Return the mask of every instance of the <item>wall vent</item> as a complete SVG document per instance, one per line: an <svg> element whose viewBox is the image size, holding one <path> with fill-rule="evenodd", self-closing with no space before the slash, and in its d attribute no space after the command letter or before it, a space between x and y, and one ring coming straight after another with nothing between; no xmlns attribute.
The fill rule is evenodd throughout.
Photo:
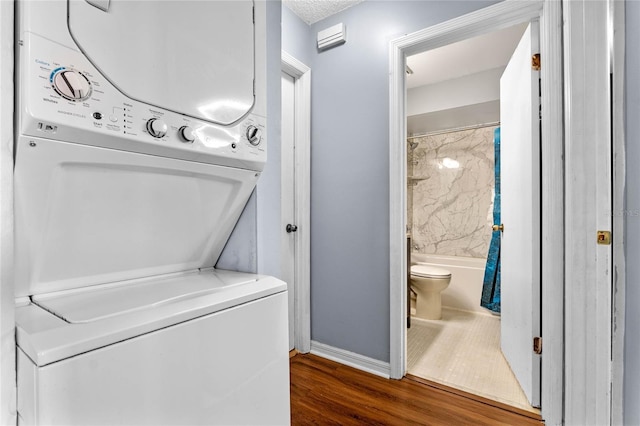
<svg viewBox="0 0 640 426"><path fill-rule="evenodd" d="M342 23L333 26L322 31L318 32L317 37L318 49L323 50L342 44L346 42L346 26Z"/></svg>

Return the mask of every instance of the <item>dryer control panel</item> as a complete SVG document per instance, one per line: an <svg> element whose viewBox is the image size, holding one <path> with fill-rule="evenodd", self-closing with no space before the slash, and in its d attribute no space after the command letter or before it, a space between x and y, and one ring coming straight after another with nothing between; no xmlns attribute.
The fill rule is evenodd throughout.
<svg viewBox="0 0 640 426"><path fill-rule="evenodd" d="M173 158L261 171L266 160L266 118L250 113L236 123L226 126L211 123L173 111L155 107L130 98L116 89L79 51L48 40L33 33L26 33L20 50L22 71L19 77L29 81L21 81L20 122L20 132L25 135ZM200 108L207 108L212 106L203 104Z"/></svg>

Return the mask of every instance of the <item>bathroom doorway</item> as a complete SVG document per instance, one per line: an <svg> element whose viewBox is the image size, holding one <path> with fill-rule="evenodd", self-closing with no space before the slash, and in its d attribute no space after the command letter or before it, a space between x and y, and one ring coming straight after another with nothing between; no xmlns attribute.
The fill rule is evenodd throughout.
<svg viewBox="0 0 640 426"><path fill-rule="evenodd" d="M451 275L450 282L441 292L440 315L421 306L417 312L412 308L411 326L407 333L407 374L428 380L539 415L539 410L533 408L512 370L514 359L508 361L504 355L511 347L501 348L500 281L485 279L485 268L496 262L501 232L491 230L500 213L499 183L500 163L501 79L505 85L509 75L505 70L510 63L523 60L513 55L520 44L537 38L537 24L522 23L407 57L406 95L407 103L407 232L411 241L409 257L412 265ZM412 306L416 306L417 298L427 297L421 280L414 280L410 289ZM496 302L480 306L483 290L493 293L495 285ZM488 263L490 244L494 245L495 259ZM503 156L502 168L508 168L512 158ZM485 52L479 61L473 52ZM537 122L535 136L539 142ZM435 279L436 284L447 280Z"/></svg>
<svg viewBox="0 0 640 426"><path fill-rule="evenodd" d="M408 144L406 131L405 88L405 77L406 57L452 44L474 37L519 24L531 22L539 18L542 30L541 54L546 54L548 66L540 71L542 82L542 110L545 114L542 130L542 161L547 171L553 171L551 176L545 174L545 183L562 176L561 147L550 143L562 139L562 114L558 106L562 104L561 68L554 64L561 64L561 52L558 34L560 20L557 5L546 3L529 4L530 10L521 4L501 3L451 21L400 38L391 42L390 56L391 60L390 125L391 211L391 248L396 257L390 259L391 275L391 377L401 377L406 371L408 354L405 321L407 289L405 280L407 259L410 254L402 249L406 246L407 156ZM546 349L543 375L555 377L562 372L562 336L561 327L556 330L545 329L546 335L553 340ZM547 412L545 419L552 420L561 417L563 399L552 395L562 395L562 384L545 379L542 383L542 401ZM562 270L562 244L554 247L545 246L544 273L548 283L562 280L562 274L557 272ZM545 314L546 324L562 324L562 289L550 289L546 286L545 291ZM562 211L562 193L542 192L542 201L550 212ZM562 223L546 223L541 232L546 242L548 233L554 230L562 232ZM486 51L469 56L467 60L479 61L486 55ZM520 349L530 353L532 345L528 344ZM398 212L397 205L405 209Z"/></svg>

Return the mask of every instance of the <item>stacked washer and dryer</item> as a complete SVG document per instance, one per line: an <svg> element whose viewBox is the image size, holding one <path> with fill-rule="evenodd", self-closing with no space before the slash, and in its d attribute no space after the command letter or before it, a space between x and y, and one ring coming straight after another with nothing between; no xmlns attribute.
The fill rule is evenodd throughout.
<svg viewBox="0 0 640 426"><path fill-rule="evenodd" d="M15 151L15 268L18 404L19 424L285 424L289 422L288 334L286 284L272 277L218 270L214 268L266 162L266 3L248 0L208 1L55 0L17 2L17 129Z"/></svg>

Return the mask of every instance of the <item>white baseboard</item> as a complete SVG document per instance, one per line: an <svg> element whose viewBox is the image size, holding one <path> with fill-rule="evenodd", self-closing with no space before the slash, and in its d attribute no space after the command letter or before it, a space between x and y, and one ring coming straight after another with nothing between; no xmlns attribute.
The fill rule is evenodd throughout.
<svg viewBox="0 0 640 426"><path fill-rule="evenodd" d="M311 340L311 353L318 356L329 359L336 362L376 375L386 378L390 378L390 364L352 352L334 347Z"/></svg>

